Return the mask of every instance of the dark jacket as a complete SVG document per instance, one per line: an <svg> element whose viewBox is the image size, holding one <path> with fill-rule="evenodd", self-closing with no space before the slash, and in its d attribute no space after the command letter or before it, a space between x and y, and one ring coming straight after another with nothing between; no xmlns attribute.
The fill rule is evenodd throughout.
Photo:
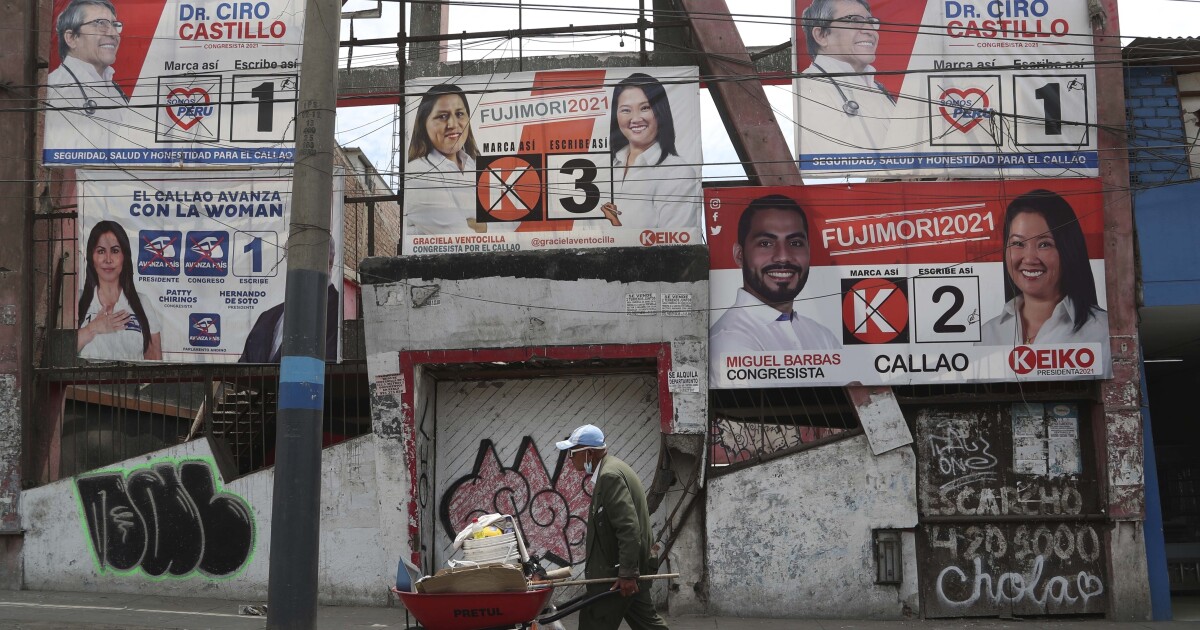
<svg viewBox="0 0 1200 630"><path fill-rule="evenodd" d="M585 578L634 577L655 572L651 553L652 535L646 493L636 473L626 464L614 456L606 455L600 465L600 473L595 485L589 514L586 538L587 559L585 570Z"/></svg>
<svg viewBox="0 0 1200 630"><path fill-rule="evenodd" d="M279 363L282 348L272 353L275 327L284 316L285 304L281 303L262 313L255 322L246 340L239 363ZM337 346L340 323L341 302L338 290L330 283L328 290L325 360L334 363L337 359Z"/></svg>

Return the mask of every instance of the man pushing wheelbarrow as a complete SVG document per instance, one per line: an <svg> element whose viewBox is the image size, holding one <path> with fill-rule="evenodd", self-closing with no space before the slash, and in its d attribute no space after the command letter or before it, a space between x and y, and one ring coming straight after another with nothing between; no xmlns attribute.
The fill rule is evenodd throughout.
<svg viewBox="0 0 1200 630"><path fill-rule="evenodd" d="M620 591L622 597L606 597L580 610L578 630L616 630L623 618L633 630L667 630L667 625L654 609L649 590L640 588L638 577L655 573L657 563L651 553L652 536L646 493L638 476L626 463L608 453L603 433L598 427L588 424L576 428L567 439L556 443L558 449L566 452L575 469L592 476L593 490L585 541L585 579L606 579L605 583L587 585L588 594L602 593L606 590ZM616 582L606 589L607 581L615 578Z"/></svg>

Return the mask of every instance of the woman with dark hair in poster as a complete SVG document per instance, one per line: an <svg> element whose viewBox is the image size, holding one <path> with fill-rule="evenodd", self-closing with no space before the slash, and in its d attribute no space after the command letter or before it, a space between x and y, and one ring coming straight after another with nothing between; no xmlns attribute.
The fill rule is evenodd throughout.
<svg viewBox="0 0 1200 630"><path fill-rule="evenodd" d="M678 153L673 115L666 91L658 80L644 73L633 73L614 88L610 126L610 148L613 154L613 200L602 205L601 210L612 225L636 228L694 228L700 225L701 190L699 165L687 163Z"/></svg>
<svg viewBox="0 0 1200 630"><path fill-rule="evenodd" d="M1010 203L1006 211L1004 265L1006 273L1006 303L1002 313L983 324L980 345L1012 346L1034 344L1095 343L1106 344L1109 334L1107 314L1098 304L1097 292L1083 233L1075 213L1067 201L1059 194L1045 189L1038 189L1019 196Z"/></svg>
<svg viewBox="0 0 1200 630"><path fill-rule="evenodd" d="M405 235L453 234L472 231L487 232L490 224L476 223L476 160L480 155L471 126L471 111L466 96L460 87L447 83L434 86L423 95L417 109L408 152L408 164L405 181ZM491 224L491 231L512 231L516 226Z"/></svg>
<svg viewBox="0 0 1200 630"><path fill-rule="evenodd" d="M162 360L161 329L156 313L144 307L145 298L135 290L133 271L133 254L128 237L123 227L114 221L105 220L97 223L90 232L84 253L86 264L85 278L78 302L77 350L81 358L103 360Z"/></svg>

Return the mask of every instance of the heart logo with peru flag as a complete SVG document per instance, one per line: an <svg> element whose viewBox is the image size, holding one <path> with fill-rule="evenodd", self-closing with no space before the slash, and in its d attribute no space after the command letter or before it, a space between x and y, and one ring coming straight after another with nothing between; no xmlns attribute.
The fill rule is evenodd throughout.
<svg viewBox="0 0 1200 630"><path fill-rule="evenodd" d="M184 131L188 130L205 117L213 114L213 108L208 91L201 87L187 88L174 88L168 94L166 99L168 116Z"/></svg>
<svg viewBox="0 0 1200 630"><path fill-rule="evenodd" d="M987 93L981 88L960 89L950 88L943 91L938 100L940 104L940 114L954 127L965 134L985 119L990 119L993 113L989 107L990 102Z"/></svg>

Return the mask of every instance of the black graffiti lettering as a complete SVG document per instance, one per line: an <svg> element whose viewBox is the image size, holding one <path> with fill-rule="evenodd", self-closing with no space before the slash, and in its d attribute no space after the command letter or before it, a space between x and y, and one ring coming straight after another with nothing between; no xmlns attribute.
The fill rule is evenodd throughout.
<svg viewBox="0 0 1200 630"><path fill-rule="evenodd" d="M200 562L200 572L209 575L228 575L239 569L252 551L253 539L253 518L247 505L236 496L216 492L213 477L207 465L201 462L189 461L180 466L180 476L194 503L199 515L199 522L203 523L202 540L207 543L213 537L219 537L219 544L205 544ZM227 537L222 532L245 531L250 535Z"/></svg>
<svg viewBox="0 0 1200 630"><path fill-rule="evenodd" d="M203 552L203 529L193 502L180 483L173 464L159 464L150 469L137 470L128 476L128 494L136 511L140 514L146 525L147 550L140 565L144 572L153 576L160 576L166 573L176 576L186 575L195 569Z"/></svg>
<svg viewBox="0 0 1200 630"><path fill-rule="evenodd" d="M108 567L120 571L126 571L139 566L146 548L146 528L140 517L134 510L126 492L124 477L119 473L106 473L77 479L76 485L81 499L85 519L96 556L101 567Z"/></svg>
<svg viewBox="0 0 1200 630"><path fill-rule="evenodd" d="M101 568L124 571L140 567L149 576L185 576L196 571L211 576L230 575L246 563L254 544L255 530L252 514L243 500L233 495L217 492L211 467L205 461L185 461L178 464L163 463L127 472L106 472L79 478L76 483L93 547Z"/></svg>

